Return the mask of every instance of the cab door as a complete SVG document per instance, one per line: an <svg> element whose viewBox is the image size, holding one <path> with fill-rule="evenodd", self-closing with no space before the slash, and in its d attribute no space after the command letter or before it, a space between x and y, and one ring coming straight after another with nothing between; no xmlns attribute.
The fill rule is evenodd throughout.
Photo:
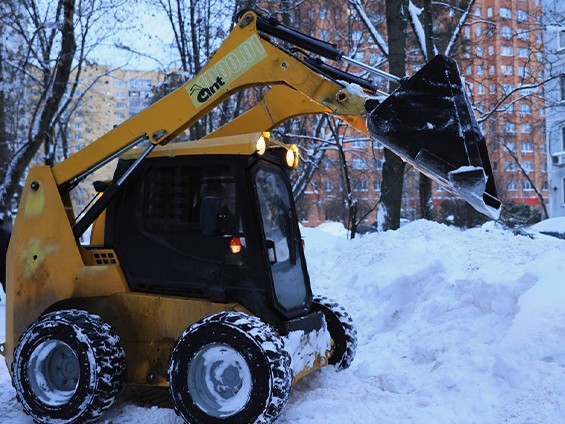
<svg viewBox="0 0 565 424"><path fill-rule="evenodd" d="M295 209L288 177L280 167L262 161L257 164L253 174L254 185L260 214L264 249L270 264L273 292L276 307L288 318L302 314L309 309L311 300L311 291L304 259Z"/></svg>

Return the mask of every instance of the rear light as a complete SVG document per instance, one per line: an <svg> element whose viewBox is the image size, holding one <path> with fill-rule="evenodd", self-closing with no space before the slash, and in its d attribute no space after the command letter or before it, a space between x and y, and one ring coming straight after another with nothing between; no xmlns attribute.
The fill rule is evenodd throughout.
<svg viewBox="0 0 565 424"><path fill-rule="evenodd" d="M301 239L302 248L304 249L305 247L305 240L303 239Z"/></svg>
<svg viewBox="0 0 565 424"><path fill-rule="evenodd" d="M232 237L230 240L229 244L230 252L233 254L237 254L241 252L242 248L242 246L241 241L239 237Z"/></svg>

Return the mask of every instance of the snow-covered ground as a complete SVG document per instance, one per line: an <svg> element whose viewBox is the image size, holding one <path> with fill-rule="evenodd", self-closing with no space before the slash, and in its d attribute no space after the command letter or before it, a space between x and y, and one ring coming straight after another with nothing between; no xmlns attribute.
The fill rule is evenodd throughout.
<svg viewBox="0 0 565 424"><path fill-rule="evenodd" d="M430 222L416 220L397 231L370 234L348 242L342 228L333 224L303 231L310 274L314 291L338 299L349 311L356 323L359 337L358 354L350 369L339 373L328 367L303 379L294 388L287 408L277 422L283 424L364 424L368 423L475 424L556 424L565 422L565 241L541 235L533 238L511 234L490 223L481 228L464 231ZM101 423L170 424L181 423L172 410L162 407L139 407L123 399L102 418ZM0 415L2 423L31 423L15 400L6 368L3 362L0 366ZM0 325L3 337L3 310Z"/></svg>

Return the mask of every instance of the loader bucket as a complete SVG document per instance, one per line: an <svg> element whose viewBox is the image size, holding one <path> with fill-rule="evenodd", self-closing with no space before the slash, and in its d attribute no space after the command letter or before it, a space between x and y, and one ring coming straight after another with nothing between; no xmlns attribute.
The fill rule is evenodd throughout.
<svg viewBox="0 0 565 424"><path fill-rule="evenodd" d="M376 107L371 109L370 101L365 105L369 113L367 126L371 135L422 172L439 183L447 190L459 195L477 210L494 219L499 217L501 203L498 199L485 139L478 125L465 92L456 63L445 56L437 55L409 79L403 80L398 88L385 100Z"/></svg>

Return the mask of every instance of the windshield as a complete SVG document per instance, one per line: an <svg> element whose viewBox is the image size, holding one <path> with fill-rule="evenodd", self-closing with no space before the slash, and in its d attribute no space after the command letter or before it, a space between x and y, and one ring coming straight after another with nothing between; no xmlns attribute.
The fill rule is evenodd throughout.
<svg viewBox="0 0 565 424"><path fill-rule="evenodd" d="M261 213L265 239L271 266L275 295L280 305L287 310L299 308L304 306L307 293L302 263L298 248L298 240L297 227L293 213L289 190L278 169L262 169L256 173L256 187Z"/></svg>

